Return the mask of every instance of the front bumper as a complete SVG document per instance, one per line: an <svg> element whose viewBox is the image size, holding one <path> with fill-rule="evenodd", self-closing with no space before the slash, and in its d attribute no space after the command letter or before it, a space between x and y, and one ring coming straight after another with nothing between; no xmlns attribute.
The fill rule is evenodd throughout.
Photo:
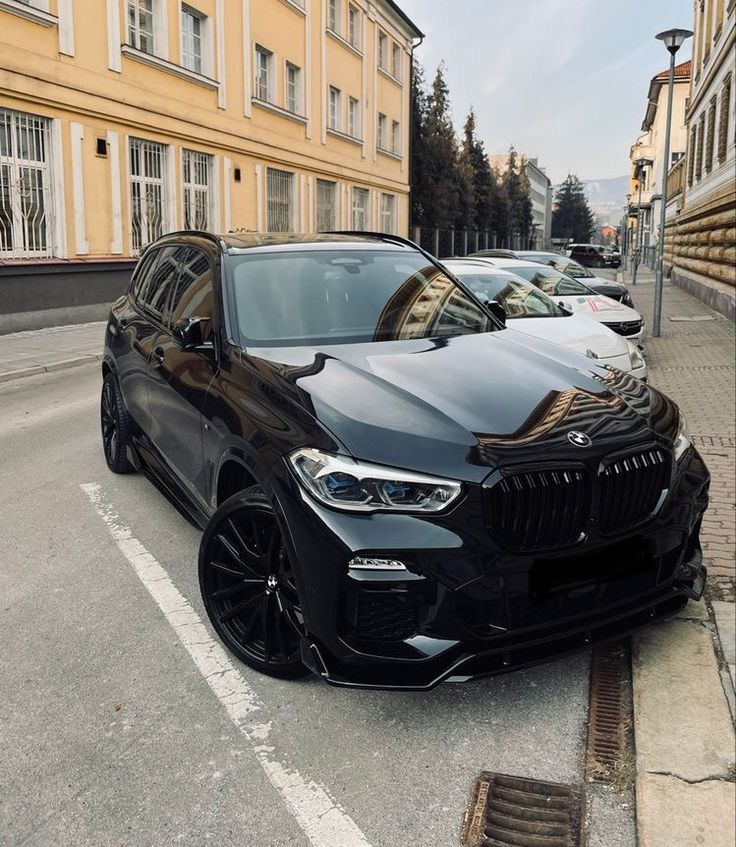
<svg viewBox="0 0 736 847"><path fill-rule="evenodd" d="M483 522L480 495L469 490L465 500L447 516L432 518L395 514L356 515L328 510L310 500L285 473L278 498L295 562L307 633L302 649L304 663L334 685L399 689L428 689L444 680L460 681L530 665L622 635L647 622L671 616L702 593L705 575L699 541L700 520L707 504L708 473L696 451L691 449L678 467L671 491L655 519L627 534L541 555L510 553L493 540ZM361 554L404 561L407 571L352 571L347 566L351 558Z"/></svg>

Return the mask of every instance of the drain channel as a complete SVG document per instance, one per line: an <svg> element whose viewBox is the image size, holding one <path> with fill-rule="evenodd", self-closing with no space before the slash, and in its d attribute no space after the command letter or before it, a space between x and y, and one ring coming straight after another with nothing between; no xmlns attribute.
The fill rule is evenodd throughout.
<svg viewBox="0 0 736 847"><path fill-rule="evenodd" d="M628 652L622 644L617 644L593 649L591 664L587 748L585 775L588 781L605 784L613 783L623 766L624 758L626 708L624 702L624 685Z"/></svg>
<svg viewBox="0 0 736 847"><path fill-rule="evenodd" d="M585 802L582 790L573 786L487 772L482 772L476 781L469 810L466 816L462 843L464 847L581 847Z"/></svg>

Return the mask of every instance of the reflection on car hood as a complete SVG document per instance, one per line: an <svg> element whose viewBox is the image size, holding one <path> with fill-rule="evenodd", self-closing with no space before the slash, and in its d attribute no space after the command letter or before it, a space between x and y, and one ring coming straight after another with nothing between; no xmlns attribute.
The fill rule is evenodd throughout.
<svg viewBox="0 0 736 847"><path fill-rule="evenodd" d="M527 317L508 320L509 329L559 344L584 355L591 351L601 360L628 354L628 346L625 339L602 324L581 313L575 313L564 317L553 317L537 318Z"/></svg>
<svg viewBox="0 0 736 847"><path fill-rule="evenodd" d="M248 353L257 358L260 375L269 364L275 384L316 417L356 458L463 479L482 479L501 453L512 452L517 461L533 454L519 448L552 449L555 457L580 458L579 448L572 446L565 435L573 428L590 434L596 450L604 452L652 438L652 428L670 434L677 426L677 414L673 404L649 386L616 370L609 370L565 349L511 330L443 339L423 339L310 348L262 349Z"/></svg>
<svg viewBox="0 0 736 847"><path fill-rule="evenodd" d="M558 296L552 298L557 302L561 302L573 312L585 314L601 322L624 322L633 323L641 320L640 314L634 309L601 294L579 296L581 295Z"/></svg>

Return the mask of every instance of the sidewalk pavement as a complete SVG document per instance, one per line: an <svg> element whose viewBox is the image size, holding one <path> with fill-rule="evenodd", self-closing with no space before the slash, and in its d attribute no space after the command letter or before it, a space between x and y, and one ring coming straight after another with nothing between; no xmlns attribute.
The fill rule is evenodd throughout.
<svg viewBox="0 0 736 847"><path fill-rule="evenodd" d="M639 847L732 847L736 841L736 790L734 766L736 739L734 735L736 664L736 607L734 603L736 466L734 324L675 286L664 285L662 336L644 339L650 382L676 400L688 418L692 439L708 465L712 476L710 503L701 532L704 560L709 572L707 603L691 603L676 620L642 631L633 638L632 661L636 755L636 792ZM646 270L631 289L637 309L644 315L647 326L652 327L654 275Z"/></svg>
<svg viewBox="0 0 736 847"><path fill-rule="evenodd" d="M106 322L96 322L84 324L58 327L0 335L0 382L94 362L101 358Z"/></svg>

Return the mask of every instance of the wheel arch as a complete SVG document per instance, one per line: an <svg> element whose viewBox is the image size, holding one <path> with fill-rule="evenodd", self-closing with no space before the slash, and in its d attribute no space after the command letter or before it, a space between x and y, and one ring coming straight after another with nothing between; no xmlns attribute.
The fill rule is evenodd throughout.
<svg viewBox="0 0 736 847"><path fill-rule="evenodd" d="M229 498L240 491L255 485L259 485L260 481L251 463L243 456L234 452L228 452L222 457L218 466L214 483L214 505L218 507Z"/></svg>

